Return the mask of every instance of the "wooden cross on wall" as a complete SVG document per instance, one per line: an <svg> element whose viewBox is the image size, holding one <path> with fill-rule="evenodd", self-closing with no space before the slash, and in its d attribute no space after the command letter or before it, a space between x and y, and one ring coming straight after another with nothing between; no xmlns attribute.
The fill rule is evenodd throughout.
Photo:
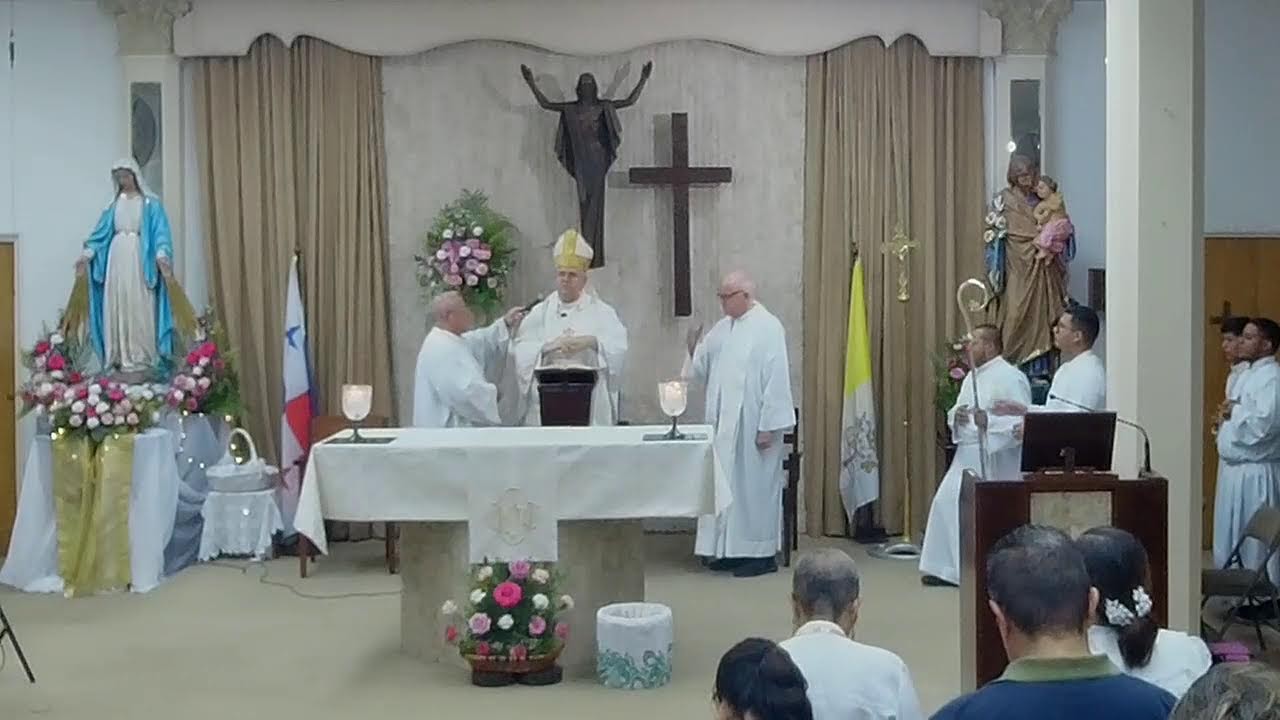
<svg viewBox="0 0 1280 720"><path fill-rule="evenodd" d="M729 183L732 179L732 169L728 167L689 165L688 130L688 113L671 113L672 162L669 166L637 167L629 169L629 181L636 184L657 185L670 185L673 195L673 247L674 309L676 317L686 317L692 314L690 282L689 229L689 186Z"/></svg>

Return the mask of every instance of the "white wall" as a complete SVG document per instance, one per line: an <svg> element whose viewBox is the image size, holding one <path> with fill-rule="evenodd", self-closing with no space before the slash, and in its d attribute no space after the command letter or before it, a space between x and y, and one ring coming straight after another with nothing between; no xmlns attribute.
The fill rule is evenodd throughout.
<svg viewBox="0 0 1280 720"><path fill-rule="evenodd" d="M1280 122L1280 3L1275 0L1207 0L1205 11L1205 232L1210 233L1280 233L1280 193L1277 171L1280 166L1280 144L1275 134ZM1071 281L1072 296L1084 301L1087 268L1105 265L1105 2L1078 2L1059 30L1057 59L1053 60L1050 89L1056 134L1048 139L1058 166L1048 170L1061 182L1078 235L1078 250Z"/></svg>
<svg viewBox="0 0 1280 720"><path fill-rule="evenodd" d="M123 79L117 56L115 23L93 3L75 0L17 0L12 5L17 57L12 72L8 68L7 52L0 51L0 95L4 119L0 121L0 233L17 232L18 340L24 347L32 343L44 324L52 324L70 292L73 264L83 239L110 197L109 165L124 153ZM19 453L24 454L33 427L30 419L20 428ZM0 7L5 37L8 33L9 6Z"/></svg>

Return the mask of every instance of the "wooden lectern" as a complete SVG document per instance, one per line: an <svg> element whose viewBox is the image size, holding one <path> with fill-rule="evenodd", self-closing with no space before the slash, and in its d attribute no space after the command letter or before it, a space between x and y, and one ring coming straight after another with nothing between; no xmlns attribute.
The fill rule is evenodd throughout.
<svg viewBox="0 0 1280 720"><path fill-rule="evenodd" d="M1057 527L1074 537L1096 526L1111 526L1129 531L1142 543L1148 554L1152 587L1147 588L1152 598L1156 620L1163 628L1168 622L1167 480L1152 475L1124 481L1109 471L1116 416L1105 413L1053 417L1028 415L1022 452L1024 469L1036 469L1016 481L983 481L971 472L965 472L960 497L961 551L961 671L963 692L970 692L1000 676L1008 662L993 614L989 609L986 582L986 558L993 546L1012 530L1029 523ZM1095 463L1092 468L1074 468L1076 460ZM1066 467L1045 467L1059 462Z"/></svg>
<svg viewBox="0 0 1280 720"><path fill-rule="evenodd" d="M569 368L550 367L535 370L535 377L538 384L541 422L542 426L590 426L592 396L597 378L597 371L589 368Z"/></svg>

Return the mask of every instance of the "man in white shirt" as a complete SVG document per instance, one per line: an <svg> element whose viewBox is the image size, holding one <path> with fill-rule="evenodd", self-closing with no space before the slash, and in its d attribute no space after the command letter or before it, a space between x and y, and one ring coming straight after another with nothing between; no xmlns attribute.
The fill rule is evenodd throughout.
<svg viewBox="0 0 1280 720"><path fill-rule="evenodd" d="M806 553L799 558L793 576L792 606L796 630L794 636L780 643L804 676L808 686L807 692L814 720L920 720L925 717L907 667L900 657L889 651L852 640L860 606L860 579L856 564L845 552L832 548L823 548Z"/></svg>
<svg viewBox="0 0 1280 720"><path fill-rule="evenodd" d="M988 411L998 403L1015 403L1023 407L1031 403L1030 383L1026 375L1003 358L1001 333L995 325L982 325L973 329L968 347L976 369L965 375L954 406L948 411L947 420L956 448L955 456L933 498L924 539L919 567L925 585L958 585L960 578L960 542L959 499L964 471L980 472L983 466L978 433L986 430L986 480L1015 480L1020 476L1021 440L1015 435L1022 418L1015 416L988 416ZM974 386L976 380L978 405L974 406Z"/></svg>
<svg viewBox="0 0 1280 720"><path fill-rule="evenodd" d="M594 255L592 247L573 229L564 232L554 245L557 292L536 304L522 324L512 343L519 400L515 411L517 423L529 426L541 425L541 408L535 371L545 367L586 367L598 371L591 401L591 425L613 425L617 423L619 394L628 342L627 332L614 309L593 293L587 291L589 265Z"/></svg>
<svg viewBox="0 0 1280 720"><path fill-rule="evenodd" d="M450 291L434 297L431 307L435 323L422 344L416 363L413 416L413 425L417 427L439 428L500 425L496 386L487 380L485 367L502 363L510 331L524 318L521 308L510 309L504 317L480 330L473 330L475 318L459 292Z"/></svg>
<svg viewBox="0 0 1280 720"><path fill-rule="evenodd" d="M1280 368L1274 356L1280 346L1280 325L1267 318L1252 318L1245 327L1240 344L1241 355L1250 359L1250 366L1239 378L1234 388L1236 400L1223 409L1217 435L1217 446L1222 465L1218 480L1215 502L1214 563L1221 567L1243 534L1244 528L1256 510L1265 505L1280 505ZM1255 540L1247 540L1240 549L1244 567L1255 568L1266 553L1265 546ZM1273 557L1270 572L1273 580L1280 580L1280 559Z"/></svg>
<svg viewBox="0 0 1280 720"><path fill-rule="evenodd" d="M1003 402L997 403L991 410L991 415L1021 415L1027 412L1086 412L1086 408L1097 413L1106 409L1106 377L1104 361L1091 350L1100 333L1100 321L1095 311L1084 305L1074 305L1065 310L1053 328L1054 345L1060 352L1063 363L1054 374L1045 405L1037 405Z"/></svg>
<svg viewBox="0 0 1280 720"><path fill-rule="evenodd" d="M1240 379L1250 366L1252 360L1241 352L1242 336L1249 322L1248 317L1224 317L1221 324L1221 348L1230 368L1225 384L1224 396L1215 416L1210 419L1214 436L1218 433L1223 419L1232 405L1238 401L1236 387ZM1214 562L1217 567L1222 567L1234 545L1230 545L1238 536L1232 534L1229 508L1232 501L1233 492L1224 492L1223 478L1227 475L1227 462L1219 456L1215 484L1214 529L1215 533L1214 552ZM1216 535L1221 530L1221 543Z"/></svg>
<svg viewBox="0 0 1280 720"><path fill-rule="evenodd" d="M781 513L783 432L795 426L785 334L782 323L754 298L755 286L744 273L734 272L723 278L718 295L724 315L699 342L696 330L688 337L692 355L688 375L706 386L704 418L715 427L714 445L732 491L732 504L720 515L700 517L698 521L695 551L714 570L732 570L737 577L751 577L778 571L774 556L781 547Z"/></svg>

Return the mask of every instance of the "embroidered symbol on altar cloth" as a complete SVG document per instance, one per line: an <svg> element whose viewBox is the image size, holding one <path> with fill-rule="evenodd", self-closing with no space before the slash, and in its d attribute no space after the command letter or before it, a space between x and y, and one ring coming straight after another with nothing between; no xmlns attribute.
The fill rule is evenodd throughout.
<svg viewBox="0 0 1280 720"><path fill-rule="evenodd" d="M538 528L537 515L540 509L539 505L529 501L521 489L506 489L499 498L492 503L486 518L488 526L508 545L515 546L523 544L528 534Z"/></svg>

